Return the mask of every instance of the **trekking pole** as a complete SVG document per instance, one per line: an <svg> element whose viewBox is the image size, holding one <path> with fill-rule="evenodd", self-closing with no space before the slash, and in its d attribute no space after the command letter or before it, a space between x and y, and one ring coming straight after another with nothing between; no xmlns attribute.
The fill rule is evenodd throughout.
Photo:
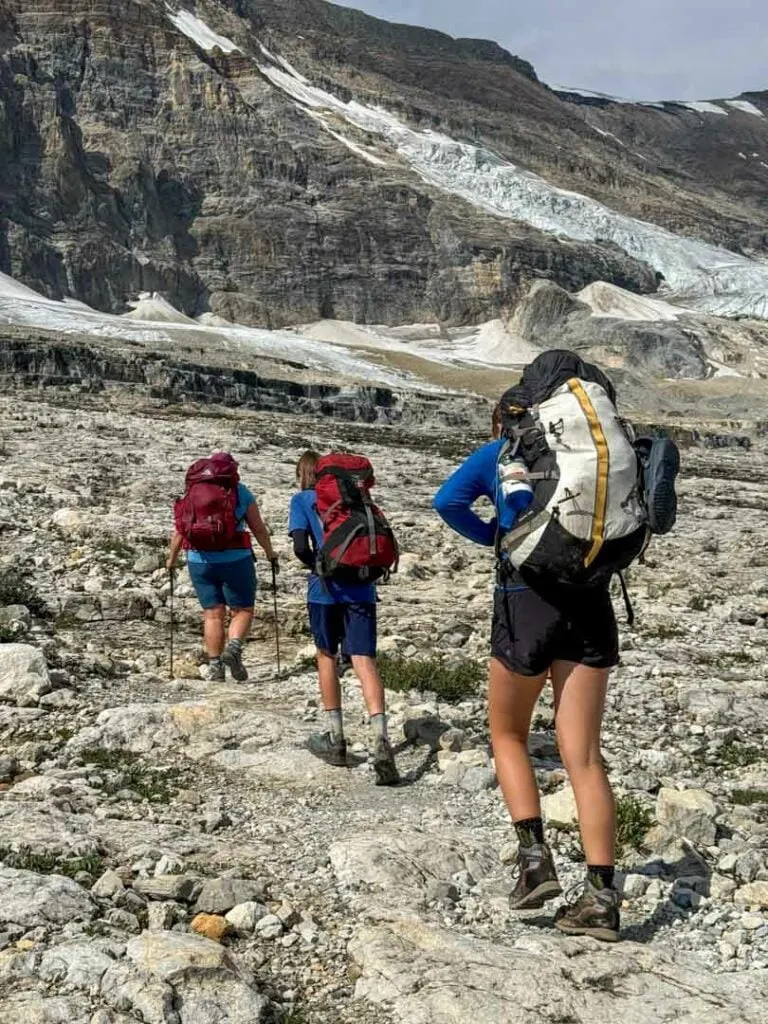
<svg viewBox="0 0 768 1024"><path fill-rule="evenodd" d="M170 679L174 679L174 570L169 568L170 590L170 641L169 674Z"/></svg>
<svg viewBox="0 0 768 1024"><path fill-rule="evenodd" d="M277 670L278 678L281 674L280 647L278 610L277 599L277 572L274 560L271 563L273 590L273 602L274 616L276 651Z"/></svg>

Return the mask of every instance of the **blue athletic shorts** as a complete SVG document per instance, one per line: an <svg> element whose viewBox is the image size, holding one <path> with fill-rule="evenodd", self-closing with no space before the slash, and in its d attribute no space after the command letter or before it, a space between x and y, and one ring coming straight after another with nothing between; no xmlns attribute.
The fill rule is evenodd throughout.
<svg viewBox="0 0 768 1024"><path fill-rule="evenodd" d="M211 609L223 605L237 609L249 609L254 607L257 585L255 570L251 555L228 562L188 562L189 575L202 609Z"/></svg>
<svg viewBox="0 0 768 1024"><path fill-rule="evenodd" d="M362 656L375 657L377 644L377 607L375 603L357 603L331 604L312 603L308 605L311 630L316 647L320 650L334 655L341 648L342 653L349 656Z"/></svg>

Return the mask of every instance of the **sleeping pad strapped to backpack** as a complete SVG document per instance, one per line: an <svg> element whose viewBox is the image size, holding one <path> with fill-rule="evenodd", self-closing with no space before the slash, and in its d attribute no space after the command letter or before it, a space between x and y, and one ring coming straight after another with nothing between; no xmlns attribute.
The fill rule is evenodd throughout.
<svg viewBox="0 0 768 1024"><path fill-rule="evenodd" d="M519 384L506 392L501 401L502 426L507 448L524 461L534 493L533 501L509 532L499 539L499 550L533 589L547 590L549 586L580 587L608 582L612 575L628 567L645 549L652 533L667 533L674 525L676 510L674 483L679 467L679 451L667 437L634 439L630 427L618 416L614 386L600 370L569 351L555 350L543 353L527 367Z"/></svg>
<svg viewBox="0 0 768 1024"><path fill-rule="evenodd" d="M239 530L239 523L236 516L239 476L237 463L232 456L224 452L218 452L210 457L198 460L189 467L185 481L185 495L174 504L174 514L176 530L182 536L184 548L202 551L221 551L230 549L250 547L250 536L247 531Z"/></svg>
<svg viewBox="0 0 768 1024"><path fill-rule="evenodd" d="M370 493L375 483L374 471L369 460L361 456L332 453L318 460L316 468L316 492L317 510L323 526L323 544L318 554L316 569L319 576L331 577L349 582L373 582L397 570L398 547L392 530L383 514L373 502Z"/></svg>

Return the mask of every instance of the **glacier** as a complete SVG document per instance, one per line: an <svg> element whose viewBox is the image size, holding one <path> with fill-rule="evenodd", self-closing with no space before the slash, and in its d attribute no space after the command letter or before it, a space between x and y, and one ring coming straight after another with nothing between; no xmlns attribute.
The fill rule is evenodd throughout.
<svg viewBox="0 0 768 1024"><path fill-rule="evenodd" d="M693 238L679 236L659 226L620 213L590 197L552 185L540 176L510 163L484 147L458 141L436 131L416 131L384 109L353 101L346 102L308 83L306 78L272 62L257 62L262 74L299 104L338 139L342 123L379 137L383 145L379 160L387 154L407 162L424 181L499 216L525 223L546 232L585 242L610 241L663 274L667 296L708 312L717 309L718 315L767 317L768 309L768 264ZM342 140L355 152L354 141ZM370 162L372 153L358 153Z"/></svg>
<svg viewBox="0 0 768 1024"><path fill-rule="evenodd" d="M664 295L687 306L724 316L768 318L768 261L755 260L694 238L682 237L657 225L619 213L597 200L553 185L540 176L503 159L485 147L459 141L434 130L416 130L381 107L341 99L311 83L288 62L254 39L259 55L252 58L263 76L360 158L379 165L393 160L406 162L424 181L495 215L521 222L546 232L584 242L613 242L633 257L644 261L664 277ZM168 16L176 28L208 51L217 46L227 52L244 51L183 8L175 12L168 6ZM341 131L345 125L379 138L381 151L374 154ZM728 116L728 111L709 102L684 104L691 110ZM731 107L745 114L750 103L734 100Z"/></svg>

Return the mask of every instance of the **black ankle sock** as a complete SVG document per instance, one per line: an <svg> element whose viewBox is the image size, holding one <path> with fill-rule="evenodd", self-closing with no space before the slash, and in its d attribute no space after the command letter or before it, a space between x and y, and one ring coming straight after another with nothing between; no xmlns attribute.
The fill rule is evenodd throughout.
<svg viewBox="0 0 768 1024"><path fill-rule="evenodd" d="M613 888L615 870L614 866L587 865L587 877L590 883L597 889L609 889Z"/></svg>
<svg viewBox="0 0 768 1024"><path fill-rule="evenodd" d="M526 847L544 843L544 831L542 817L536 817L515 822L514 825L520 845Z"/></svg>

